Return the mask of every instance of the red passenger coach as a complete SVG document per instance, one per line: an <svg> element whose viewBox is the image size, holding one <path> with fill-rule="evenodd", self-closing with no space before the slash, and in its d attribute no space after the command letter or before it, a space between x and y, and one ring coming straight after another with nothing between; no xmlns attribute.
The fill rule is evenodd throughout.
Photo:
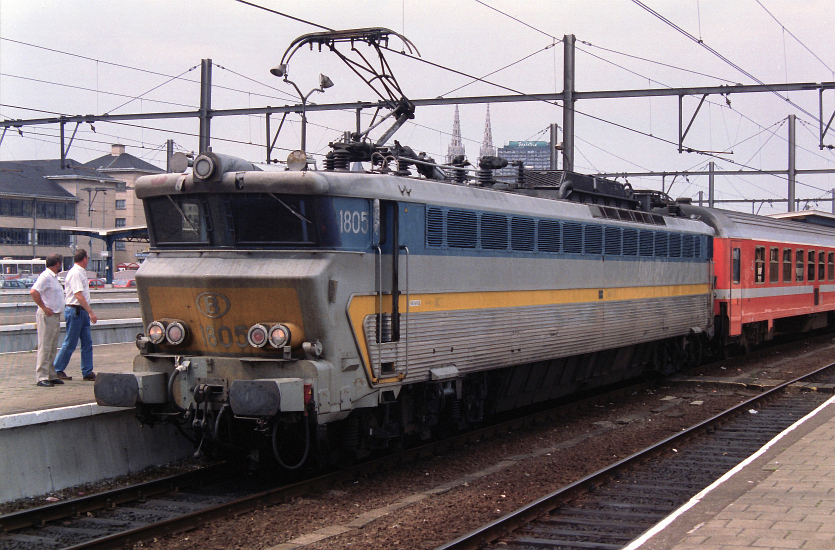
<svg viewBox="0 0 835 550"><path fill-rule="evenodd" d="M715 228L713 251L715 278L714 312L716 317L715 334L722 345L737 344L746 349L782 333L802 332L823 327L832 322L835 309L835 227L728 211L683 205L682 210Z"/></svg>

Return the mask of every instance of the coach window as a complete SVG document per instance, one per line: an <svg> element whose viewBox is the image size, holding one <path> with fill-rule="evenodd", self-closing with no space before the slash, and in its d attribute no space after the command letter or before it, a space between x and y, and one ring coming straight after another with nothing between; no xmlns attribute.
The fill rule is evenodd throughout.
<svg viewBox="0 0 835 550"><path fill-rule="evenodd" d="M796 282L804 282L804 254L803 250L797 250L795 255L796 263L796 268L795 272L796 276Z"/></svg>
<svg viewBox="0 0 835 550"><path fill-rule="evenodd" d="M835 252L828 252L828 280L832 281L835 280Z"/></svg>
<svg viewBox="0 0 835 550"><path fill-rule="evenodd" d="M765 247L755 247L755 283L765 283Z"/></svg>
<svg viewBox="0 0 835 550"><path fill-rule="evenodd" d="M732 273L733 283L738 284L740 283L740 264L741 256L739 248L734 248L732 252Z"/></svg>
<svg viewBox="0 0 835 550"><path fill-rule="evenodd" d="M823 251L819 251L818 258L818 280L821 281L825 280L826 272L826 253Z"/></svg>
<svg viewBox="0 0 835 550"><path fill-rule="evenodd" d="M788 283L792 282L792 250L786 247L783 251L783 282Z"/></svg>
<svg viewBox="0 0 835 550"><path fill-rule="evenodd" d="M777 248L770 248L770 258L769 281L771 283L779 283L779 270L780 266L779 249Z"/></svg>
<svg viewBox="0 0 835 550"><path fill-rule="evenodd" d="M815 281L815 251L808 251L808 255L807 272L808 273L807 280L810 281Z"/></svg>

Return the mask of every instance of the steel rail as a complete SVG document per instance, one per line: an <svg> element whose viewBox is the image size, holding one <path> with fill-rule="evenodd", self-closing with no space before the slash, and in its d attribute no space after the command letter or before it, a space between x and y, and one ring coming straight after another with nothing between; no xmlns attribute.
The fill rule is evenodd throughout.
<svg viewBox="0 0 835 550"><path fill-rule="evenodd" d="M508 420L423 445L289 485L273 488L219 505L104 537L93 539L67 548L71 550L124 548L136 543L196 528L212 520L270 505L279 504L323 488L331 487L335 482L355 479L370 472L379 472L445 451L562 417L570 410L580 410L633 393L647 387L650 382L642 382L613 389L518 418ZM63 519L77 517L93 511L114 508L118 505L183 489L222 473L228 469L228 464L220 463L210 467L136 485L0 516L0 532L6 533Z"/></svg>
<svg viewBox="0 0 835 550"><path fill-rule="evenodd" d="M783 383L692 427L564 487L494 521L437 548L436 550L475 550L494 541L500 537L518 529L564 504L575 499L612 478L616 473L643 462L658 455L668 448L676 446L705 432L741 414L753 405L767 401L776 397L791 385L812 377L835 367L835 362L805 375Z"/></svg>
<svg viewBox="0 0 835 550"><path fill-rule="evenodd" d="M111 490L65 501L11 513L0 516L0 532L5 533L24 528L111 507L116 505L173 491L189 486L205 478L222 472L223 464L214 464L208 467L130 486Z"/></svg>
<svg viewBox="0 0 835 550"><path fill-rule="evenodd" d="M331 487L335 482L355 479L370 472L385 470L458 447L493 438L524 428L562 418L570 411L582 410L626 396L650 387L652 380L615 387L609 386L605 391L579 398L564 397L559 405L543 410L462 433L446 438L306 480L252 494L243 498L152 524L78 544L69 548L73 550L88 549L123 548L128 545L196 528L210 520L248 511L264 506L282 503L322 488ZM182 489L228 471L227 463L219 463L210 467L114 490L0 516L0 532L6 533L63 519L75 517L91 512ZM687 371L693 373L710 367L703 365ZM801 377L777 387L783 387L805 377Z"/></svg>

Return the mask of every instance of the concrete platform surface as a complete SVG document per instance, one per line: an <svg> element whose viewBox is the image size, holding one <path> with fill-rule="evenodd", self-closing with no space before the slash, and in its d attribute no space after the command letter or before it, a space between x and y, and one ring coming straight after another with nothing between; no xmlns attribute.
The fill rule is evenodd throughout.
<svg viewBox="0 0 835 550"><path fill-rule="evenodd" d="M65 372L74 379L53 387L36 386L35 368L36 352L0 353L0 490L0 502L37 496L76 485L137 472L152 465L166 464L192 455L193 446L170 424L157 424L153 428L140 426L132 409L101 407L95 404L94 383L82 380L80 369L80 351L76 350ZM125 344L94 345L94 372L131 372L134 357L138 352L133 342Z"/></svg>
<svg viewBox="0 0 835 550"><path fill-rule="evenodd" d="M677 511L644 537L627 546L625 550L751 550L785 549L835 550L835 396L815 411L799 421Z"/></svg>
<svg viewBox="0 0 835 550"><path fill-rule="evenodd" d="M65 372L74 379L63 384L52 388L36 386L36 352L0 353L0 416L93 403L95 399L93 389L94 383L82 380L80 368L80 347L75 351ZM131 343L100 345L93 346L94 372L131 372L133 357L139 353L135 344Z"/></svg>

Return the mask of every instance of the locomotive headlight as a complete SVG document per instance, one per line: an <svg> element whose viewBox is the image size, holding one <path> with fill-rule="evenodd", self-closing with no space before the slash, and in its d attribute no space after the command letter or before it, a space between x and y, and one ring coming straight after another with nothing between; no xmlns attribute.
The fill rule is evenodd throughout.
<svg viewBox="0 0 835 550"><path fill-rule="evenodd" d="M275 348L282 348L290 342L291 336L291 332L287 326L280 324L276 324L271 327L269 331L269 343Z"/></svg>
<svg viewBox="0 0 835 550"><path fill-rule="evenodd" d="M179 345L187 338L187 330L184 324L179 321L173 321L165 328L165 337L168 342L173 345Z"/></svg>
<svg viewBox="0 0 835 550"><path fill-rule="evenodd" d="M164 340L165 336L165 327L162 323L158 321L154 321L149 324L146 330L147 336L151 343L156 344L160 344Z"/></svg>
<svg viewBox="0 0 835 550"><path fill-rule="evenodd" d="M216 161L208 154L200 154L195 160L193 166L193 173L197 178L205 180L211 177L216 167Z"/></svg>
<svg viewBox="0 0 835 550"><path fill-rule="evenodd" d="M250 345L256 348L262 348L266 343L268 339L268 333L266 327L261 324L255 324L249 330L247 336L247 340Z"/></svg>

